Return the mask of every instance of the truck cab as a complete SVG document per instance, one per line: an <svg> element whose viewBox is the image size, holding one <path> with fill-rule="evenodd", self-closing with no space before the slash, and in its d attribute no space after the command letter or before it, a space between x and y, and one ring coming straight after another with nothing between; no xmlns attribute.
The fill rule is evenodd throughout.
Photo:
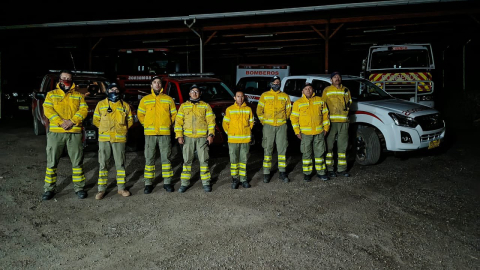
<svg viewBox="0 0 480 270"><path fill-rule="evenodd" d="M397 98L406 100L424 105L433 108L434 106L433 94L434 90L434 83L432 78L432 74L435 69L435 66L431 44L408 44L392 45L384 45L370 46L368 54L362 66L363 72L363 77L367 79L391 95Z"/></svg>

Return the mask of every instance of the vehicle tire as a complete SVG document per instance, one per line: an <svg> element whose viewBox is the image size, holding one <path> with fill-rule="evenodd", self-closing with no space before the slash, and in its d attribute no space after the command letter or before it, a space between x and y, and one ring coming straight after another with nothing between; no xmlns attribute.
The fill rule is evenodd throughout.
<svg viewBox="0 0 480 270"><path fill-rule="evenodd" d="M35 117L37 116L34 116L33 119L34 131L35 135L44 135L46 134L46 130L44 125L41 123L42 122Z"/></svg>
<svg viewBox="0 0 480 270"><path fill-rule="evenodd" d="M379 160L381 155L381 145L379 137L376 132L374 128L370 127L364 128L358 128L357 130L355 144L355 155L357 163L364 166L368 165L372 165L376 164Z"/></svg>

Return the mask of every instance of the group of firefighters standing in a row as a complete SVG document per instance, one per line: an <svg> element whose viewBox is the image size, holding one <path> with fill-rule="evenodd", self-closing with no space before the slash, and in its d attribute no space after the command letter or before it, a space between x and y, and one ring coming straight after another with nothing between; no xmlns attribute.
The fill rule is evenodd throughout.
<svg viewBox="0 0 480 270"><path fill-rule="evenodd" d="M301 140L302 164L305 181L310 182L314 163L319 179L326 180L337 175L334 170L334 144L337 140L337 173L348 177L346 157L346 151L348 143L348 113L351 102L350 92L341 83L341 76L337 71L331 74L332 85L324 89L322 97L315 95L311 84L305 83L302 97L292 105L289 96L280 90L281 82L279 77L273 77L270 84L271 89L261 95L257 108L257 116L263 126L262 146L264 150L263 171L264 175L263 182L269 183L272 164L272 155L275 144L277 149L279 177L283 182L289 182L286 170L287 161L286 152L288 144L287 133L287 119L290 119L296 136ZM190 187L191 169L196 150L200 164L200 176L205 192L211 192L208 149L215 135L215 116L209 104L201 100L201 89L195 85L190 86L189 100L183 103L177 112L174 100L163 92L161 78L153 77L151 83L151 93L141 99L137 112L138 119L144 128L145 142L144 194L152 193L156 170L155 161L158 145L162 167L163 187L168 192L174 192L172 182L173 172L171 162L171 127L174 126L175 137L183 147L183 167L179 192L183 193ZM64 148L66 146L72 163L72 178L75 192L80 199L87 197L83 167L82 123L89 111L83 95L77 91L70 71L62 71L56 89L48 92L43 107L50 124L47 140L47 164L43 200L50 200L55 194L57 175L57 166ZM98 156L99 162L98 191L95 199L103 199L106 190L108 175L108 164L112 153L115 162L118 193L126 197L132 195L125 188L125 150L128 128L133 125L133 118L129 104L121 99L120 90L116 84L110 84L107 91L107 98L97 104L93 118L93 124L98 127L99 152ZM245 94L241 91L237 91L234 97L235 103L226 109L222 125L228 139L232 188L237 189L241 184L245 189L250 187L247 178L247 160L254 122L252 110L245 102ZM328 150L324 161L325 145L325 136Z"/></svg>

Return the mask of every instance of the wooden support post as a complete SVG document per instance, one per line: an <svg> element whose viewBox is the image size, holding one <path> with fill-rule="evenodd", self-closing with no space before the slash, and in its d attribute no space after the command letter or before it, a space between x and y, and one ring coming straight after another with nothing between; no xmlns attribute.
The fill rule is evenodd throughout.
<svg viewBox="0 0 480 270"><path fill-rule="evenodd" d="M96 43L89 51L89 70L92 71L92 53L93 51L96 47L102 40L104 38L100 38Z"/></svg>
<svg viewBox="0 0 480 270"><path fill-rule="evenodd" d="M329 37L330 39L329 32L329 21L326 25L325 42L325 73L328 74L329 72L329 57L328 59L329 53Z"/></svg>

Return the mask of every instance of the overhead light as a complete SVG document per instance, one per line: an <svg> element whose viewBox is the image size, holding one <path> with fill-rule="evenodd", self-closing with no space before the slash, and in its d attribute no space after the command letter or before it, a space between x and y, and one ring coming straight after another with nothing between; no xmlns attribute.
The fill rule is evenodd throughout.
<svg viewBox="0 0 480 270"><path fill-rule="evenodd" d="M167 39L162 39L158 40L145 40L141 42L143 43L157 43L168 42L171 40Z"/></svg>
<svg viewBox="0 0 480 270"><path fill-rule="evenodd" d="M155 51L153 49L149 49L148 52L149 53L153 53Z"/></svg>
<svg viewBox="0 0 480 270"><path fill-rule="evenodd" d="M276 50L284 48L282 47L259 47L261 48L257 48L257 50Z"/></svg>
<svg viewBox="0 0 480 270"><path fill-rule="evenodd" d="M271 37L274 35L272 34L260 34L256 35L245 35L245 38L249 38L264 37Z"/></svg>
<svg viewBox="0 0 480 270"><path fill-rule="evenodd" d="M391 27L391 28L374 29L369 30L365 30L363 31L364 33L379 32L393 31L397 29L395 27Z"/></svg>

